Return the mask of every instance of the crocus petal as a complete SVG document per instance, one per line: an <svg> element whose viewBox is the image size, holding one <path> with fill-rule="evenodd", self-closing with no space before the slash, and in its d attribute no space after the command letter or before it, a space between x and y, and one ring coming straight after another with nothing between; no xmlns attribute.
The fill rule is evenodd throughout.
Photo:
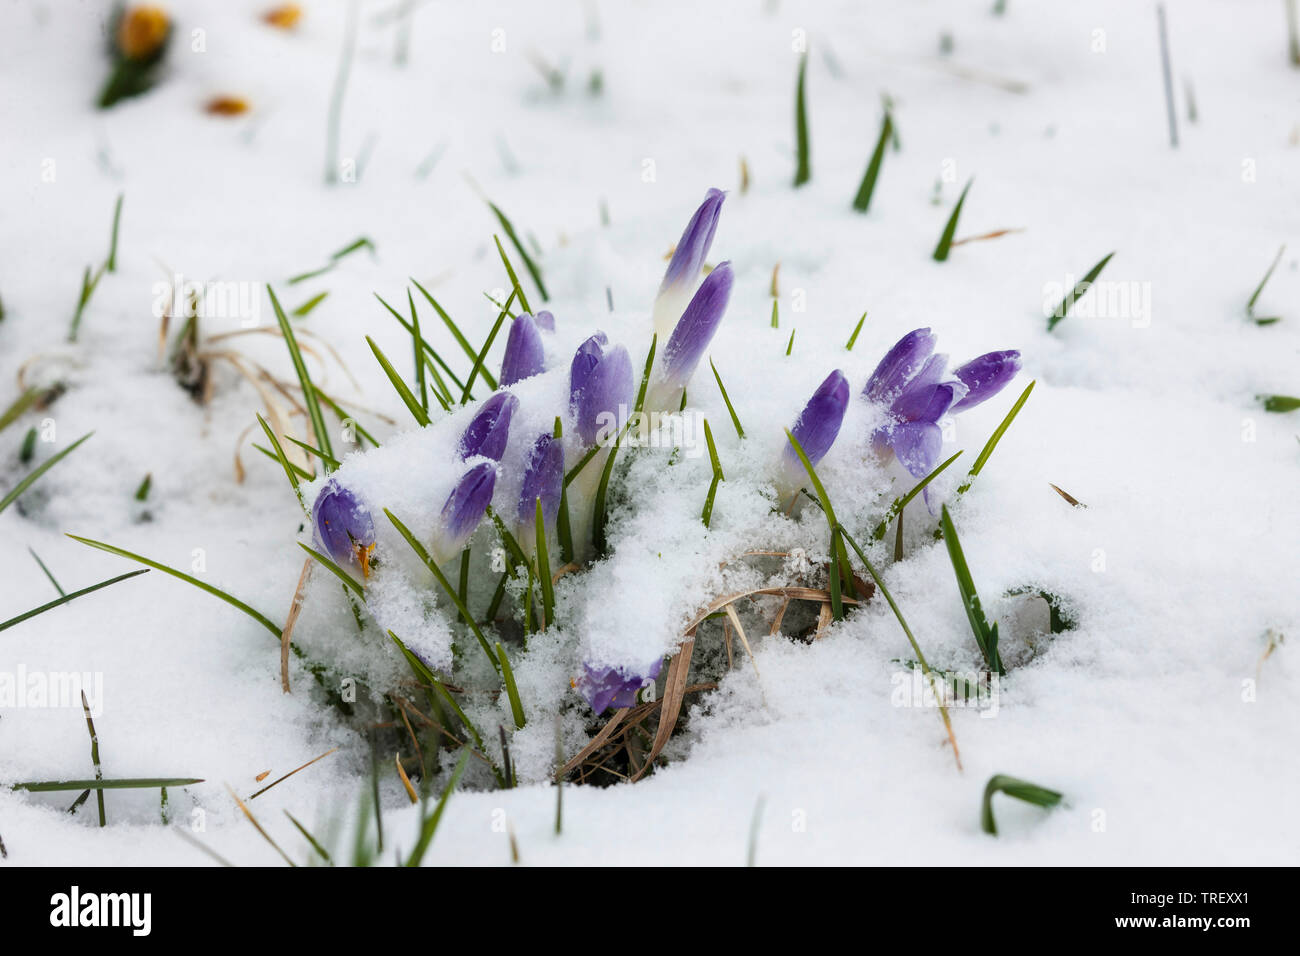
<svg viewBox="0 0 1300 956"><path fill-rule="evenodd" d="M511 419L519 404L518 399L508 392L497 392L485 401L462 435L459 450L462 461L478 456L500 461L507 444Z"/></svg>
<svg viewBox="0 0 1300 956"><path fill-rule="evenodd" d="M633 402L633 370L630 356L626 348L618 346L606 353L592 370L578 396L576 415L577 431L586 444L591 445L616 432L628 415Z"/></svg>
<svg viewBox="0 0 1300 956"><path fill-rule="evenodd" d="M374 549L376 539L373 519L369 509L357 496L334 479L329 479L311 507L316 543L338 563L344 567L357 566L368 576L370 557Z"/></svg>
<svg viewBox="0 0 1300 956"><path fill-rule="evenodd" d="M635 704L637 692L649 681L656 679L662 666L662 658L646 668L632 670L602 666L596 667L583 663L584 673L577 685L595 713L600 714L611 706L618 708L629 707Z"/></svg>
<svg viewBox="0 0 1300 956"><path fill-rule="evenodd" d="M899 461L912 476L919 479L928 474L933 468L938 459L942 444L942 431L935 423L918 421L898 424L893 428L888 440Z"/></svg>
<svg viewBox="0 0 1300 956"><path fill-rule="evenodd" d="M912 331L902 337L883 358L868 380L863 393L872 402L887 406L899 396L905 387L922 368L934 351L936 338L927 327Z"/></svg>
<svg viewBox="0 0 1300 956"><path fill-rule="evenodd" d="M691 284L698 278L713 240L725 195L721 190L710 187L703 202L696 210L677 244L661 284L661 292L671 286L684 283Z"/></svg>
<svg viewBox="0 0 1300 956"><path fill-rule="evenodd" d="M953 413L973 407L994 396L1013 379L1021 367L1021 355L1016 349L986 353L974 359L955 370L954 376L968 387L968 393L952 407Z"/></svg>
<svg viewBox="0 0 1300 956"><path fill-rule="evenodd" d="M439 532L437 544L443 555L449 555L461 550L478 525L491 501L496 479L496 466L490 462L481 462L467 471L449 495L441 511Z"/></svg>
<svg viewBox="0 0 1300 956"><path fill-rule="evenodd" d="M555 332L555 319L553 313L547 310L542 310L535 313L534 320L539 329L544 331L551 332Z"/></svg>
<svg viewBox="0 0 1300 956"><path fill-rule="evenodd" d="M545 526L553 526L558 513L564 478L564 459L562 442L557 440L549 433L544 433L534 443L528 457L523 476L517 511L517 520L522 531L529 537L535 532L536 500L541 499Z"/></svg>
<svg viewBox="0 0 1300 956"><path fill-rule="evenodd" d="M816 466L829 450L838 436L849 401L850 391L848 382L841 370L835 369L820 385L804 408L791 431L811 463ZM806 472L792 443L787 442L783 454L785 467L796 481L806 478Z"/></svg>
<svg viewBox="0 0 1300 956"><path fill-rule="evenodd" d="M532 315L523 313L512 321L509 332L500 377L500 385L507 386L538 374L544 371L544 351L538 327Z"/></svg>
<svg viewBox="0 0 1300 956"><path fill-rule="evenodd" d="M936 385L923 385L917 388L908 387L893 404L892 409L898 421L904 423L918 422L934 424L947 413L955 401L965 394L965 386L958 382L946 382Z"/></svg>
<svg viewBox="0 0 1300 956"><path fill-rule="evenodd" d="M593 369L598 365L604 355L608 340L604 332L598 331L580 345L575 354L570 366L570 410L576 414L581 394Z"/></svg>
<svg viewBox="0 0 1300 956"><path fill-rule="evenodd" d="M716 333L726 309L733 285L733 273L729 262L723 262L706 277L674 329L664 349L660 375L661 382L670 389L680 389L686 386Z"/></svg>

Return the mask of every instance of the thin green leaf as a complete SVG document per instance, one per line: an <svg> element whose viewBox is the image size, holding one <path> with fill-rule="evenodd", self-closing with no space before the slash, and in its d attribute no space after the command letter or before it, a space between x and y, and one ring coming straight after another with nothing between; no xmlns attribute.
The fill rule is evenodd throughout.
<svg viewBox="0 0 1300 956"><path fill-rule="evenodd" d="M1260 395L1259 399L1267 412L1276 413L1286 413L1300 408L1300 397L1280 395Z"/></svg>
<svg viewBox="0 0 1300 956"><path fill-rule="evenodd" d="M846 345L846 350L851 351L855 344L864 325L868 313L864 311L861 317L849 339Z"/></svg>
<svg viewBox="0 0 1300 956"><path fill-rule="evenodd" d="M795 120L797 167L793 185L797 188L809 181L811 177L808 120L806 104L806 81L807 55L805 51L800 58L797 77L795 112Z"/></svg>
<svg viewBox="0 0 1300 956"><path fill-rule="evenodd" d="M29 546L28 551L61 597L66 596L66 593L52 573L35 551Z"/></svg>
<svg viewBox="0 0 1300 956"><path fill-rule="evenodd" d="M482 348L476 355L473 366L465 384L460 401L462 405L470 400L472 387L476 378L483 369L487 354L491 348L497 335L509 313L509 306L520 290L516 287L507 299L486 339Z"/></svg>
<svg viewBox="0 0 1300 956"><path fill-rule="evenodd" d="M54 608L68 603L77 598L127 579L146 573L148 569L138 569L73 592L69 594L61 594L60 598L28 611L0 623L1 632L24 621Z"/></svg>
<svg viewBox="0 0 1300 956"><path fill-rule="evenodd" d="M493 238L500 257L512 285L513 295L517 297L524 312L531 314L532 309L519 281L518 277L501 244L498 237L494 234Z"/></svg>
<svg viewBox="0 0 1300 956"><path fill-rule="evenodd" d="M997 624L990 625L985 616L956 532L945 504L941 509L941 527L962 600L974 637L988 667L1000 675L1005 673L998 650Z"/></svg>
<svg viewBox="0 0 1300 956"><path fill-rule="evenodd" d="M704 418L704 430L712 468L712 478L708 493L702 511L701 518L704 525L709 528L718 484L725 480L715 444L708 421Z"/></svg>
<svg viewBox="0 0 1300 956"><path fill-rule="evenodd" d="M886 146L892 135L893 127L891 111L886 107L878 139L864 176L852 205L856 211L864 213L868 210L882 163Z"/></svg>
<svg viewBox="0 0 1300 956"><path fill-rule="evenodd" d="M744 438L744 431L736 412L729 398L728 394L712 359L710 357L710 364L721 394L739 438Z"/></svg>
<svg viewBox="0 0 1300 956"><path fill-rule="evenodd" d="M85 435L64 449L55 454L29 473L7 494L0 501L0 512L2 512L55 465L95 433L91 432Z"/></svg>
<svg viewBox="0 0 1300 956"><path fill-rule="evenodd" d="M326 472L336 469L340 466L340 462L316 448L289 435L283 436L292 443L305 451L321 460L326 467Z"/></svg>
<svg viewBox="0 0 1300 956"><path fill-rule="evenodd" d="M1020 800L1044 808L1050 808L1059 804L1064 797L1061 793L1021 779L999 774L991 777L986 785L983 795L981 807L981 827L984 832L996 836L997 828L992 809L992 799L995 794L1001 792Z"/></svg>
<svg viewBox="0 0 1300 956"><path fill-rule="evenodd" d="M438 314L469 359L473 362L477 357L477 353L473 348L446 311L441 306L419 282L412 277L411 281L415 286L425 297ZM491 390L495 390L498 386L496 379L484 368L481 373ZM449 375L451 370L448 368Z"/></svg>
<svg viewBox="0 0 1300 956"><path fill-rule="evenodd" d="M537 567L543 602L543 629L553 624L555 599L551 575L547 540L542 502L540 496L535 499L535 522Z"/></svg>
<svg viewBox="0 0 1300 956"><path fill-rule="evenodd" d="M310 298L301 305L293 310L292 315L300 318L305 317L311 313L316 307L328 297L329 291L324 291Z"/></svg>
<svg viewBox="0 0 1300 956"><path fill-rule="evenodd" d="M467 752L462 755L452 773L431 815L422 821L417 842L406 862L406 867L418 867L433 839L450 796L455 789L463 772L470 754Z"/></svg>
<svg viewBox="0 0 1300 956"><path fill-rule="evenodd" d="M526 723L526 719L518 689L508 657L501 643L497 642L496 646L497 656L500 661L503 680L511 708L513 718L517 729L522 729Z"/></svg>
<svg viewBox="0 0 1300 956"><path fill-rule="evenodd" d="M515 229L510 220L500 208L490 201L487 203L497 218L511 243L523 260L526 268L537 287L543 302L549 301L549 297L543 282L540 270L519 239Z"/></svg>
<svg viewBox="0 0 1300 956"><path fill-rule="evenodd" d="M967 479L957 490L957 494L962 494L969 488L995 450L1003 435L1023 407L1036 384L1035 379L1026 388L1019 397L1003 420L989 438L981 452L972 466Z"/></svg>
<svg viewBox="0 0 1300 956"><path fill-rule="evenodd" d="M314 436L322 451L332 457L333 453L329 435L311 379L291 325L272 288L268 283L267 288L280 329L289 351L303 394L303 401L308 413Z"/></svg>
<svg viewBox="0 0 1300 956"><path fill-rule="evenodd" d="M959 450L918 482L909 492L895 500L872 534L873 540L882 540L886 534L888 526L925 487L964 452Z"/></svg>
<svg viewBox="0 0 1300 956"><path fill-rule="evenodd" d="M428 414L386 356L372 338L367 335L366 340L379 363L398 395L417 422L422 427L429 425L430 421Z"/></svg>
<svg viewBox="0 0 1300 956"><path fill-rule="evenodd" d="M966 184L945 226L944 230L933 254L933 259L940 262L945 261L948 257L964 202L973 180L972 178Z"/></svg>
<svg viewBox="0 0 1300 956"><path fill-rule="evenodd" d="M313 558L333 573L349 589L364 601L365 594L364 587L328 556L298 541L299 546Z"/></svg>
<svg viewBox="0 0 1300 956"><path fill-rule="evenodd" d="M306 510L306 505L299 485L299 474L308 481L315 477L289 461L277 437L259 413L256 418L275 451L272 455L281 465L301 506Z"/></svg>
<svg viewBox="0 0 1300 956"><path fill-rule="evenodd" d="M110 247L105 267L109 273L116 273L116 260L121 213L125 194L119 194L115 204L110 242Z"/></svg>
<svg viewBox="0 0 1300 956"><path fill-rule="evenodd" d="M122 778L118 779L84 779L59 781L23 782L11 784L8 789L30 792L50 792L125 789L155 789L163 787L182 787L205 782L202 778Z"/></svg>
<svg viewBox="0 0 1300 956"><path fill-rule="evenodd" d="M1116 252L1112 251L1096 264L1074 287L1063 299L1048 317L1048 328L1049 332L1061 321L1066 317L1076 301L1086 295L1093 283Z"/></svg>

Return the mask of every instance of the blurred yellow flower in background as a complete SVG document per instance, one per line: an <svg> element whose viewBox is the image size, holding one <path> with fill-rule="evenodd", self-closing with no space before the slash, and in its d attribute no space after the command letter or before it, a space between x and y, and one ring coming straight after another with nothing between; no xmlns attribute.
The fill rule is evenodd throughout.
<svg viewBox="0 0 1300 956"><path fill-rule="evenodd" d="M119 21L116 40L119 51L127 58L135 60L144 60L158 52L166 41L170 28L170 21L166 12L158 6L144 5L128 8Z"/></svg>

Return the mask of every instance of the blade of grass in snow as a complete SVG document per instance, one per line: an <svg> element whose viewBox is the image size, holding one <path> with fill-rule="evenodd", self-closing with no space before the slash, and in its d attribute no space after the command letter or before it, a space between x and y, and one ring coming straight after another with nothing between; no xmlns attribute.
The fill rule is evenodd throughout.
<svg viewBox="0 0 1300 956"><path fill-rule="evenodd" d="M106 270L110 273L116 273L116 260L121 213L124 198L124 194L119 194L115 204L108 257L105 263Z"/></svg>
<svg viewBox="0 0 1300 956"><path fill-rule="evenodd" d="M852 204L856 211L863 213L868 211L883 159L886 146L892 135L893 127L891 112L887 106L884 113L880 134L862 181Z"/></svg>
<svg viewBox="0 0 1300 956"><path fill-rule="evenodd" d="M1063 299L1053 312L1048 316L1048 329L1049 333L1061 321L1067 316L1074 303L1088 293L1090 287L1116 252L1112 252L1103 257Z"/></svg>
<svg viewBox="0 0 1300 956"><path fill-rule="evenodd" d="M555 599L549 561L549 556L542 503L539 495L535 502L535 523L537 568L543 603L543 629L553 624Z"/></svg>
<svg viewBox="0 0 1300 956"><path fill-rule="evenodd" d="M320 843L289 811L285 810L285 814L293 825L308 842L312 848L325 862L329 866L334 866L332 859Z"/></svg>
<svg viewBox="0 0 1300 956"><path fill-rule="evenodd" d="M905 634L923 672L930 681L946 731L953 748L958 770L962 769L960 756L947 709L943 702L943 697L934 672L930 667L917 641L892 595L879 574L862 549L848 532L841 528L843 538L855 552L872 578L878 590L885 598Z"/></svg>
<svg viewBox="0 0 1300 956"><path fill-rule="evenodd" d="M284 435L285 438L296 446L321 460L324 465L327 473L338 468L341 465L339 461L327 455L318 449L289 435Z"/></svg>
<svg viewBox="0 0 1300 956"><path fill-rule="evenodd" d="M102 781L103 777L99 753L98 739L88 701L84 690L81 690L81 699L83 711L91 743L91 757L95 772L96 781ZM107 826L104 801L103 788L96 788L97 805L99 825L102 828Z"/></svg>
<svg viewBox="0 0 1300 956"><path fill-rule="evenodd" d="M408 301L412 325L413 360L417 385L420 398L420 405L427 417L429 407L428 402L428 394L423 357L423 340L421 335L418 314L411 292L408 287Z"/></svg>
<svg viewBox="0 0 1300 956"><path fill-rule="evenodd" d="M138 569L73 592L65 595L60 588L60 598L28 611L0 623L0 632L7 629L44 612L68 603L77 598L127 579L146 573L148 569ZM58 587L57 583L51 576L51 581Z"/></svg>
<svg viewBox="0 0 1300 956"><path fill-rule="evenodd" d="M20 447L19 456L20 463L24 465L28 465L34 456L37 433L35 426L29 428Z"/></svg>
<svg viewBox="0 0 1300 956"><path fill-rule="evenodd" d="M470 755L466 753L461 756L448 781L432 813L421 822L420 831L416 844L406 862L406 867L418 867L435 835L450 795L455 790Z"/></svg>
<svg viewBox="0 0 1300 956"><path fill-rule="evenodd" d="M347 588L355 593L364 601L364 590L363 586L331 559L327 556L298 541L299 546L313 558L333 573Z"/></svg>
<svg viewBox="0 0 1300 956"><path fill-rule="evenodd" d="M121 778L117 779L83 779L58 781L22 782L9 785L9 789L30 792L51 792L126 789L157 789L163 787L182 787L205 782L202 778Z"/></svg>
<svg viewBox="0 0 1300 956"><path fill-rule="evenodd" d="M366 340L393 387L420 427L428 426L431 420L424 409L388 359L373 339L367 336Z"/></svg>
<svg viewBox="0 0 1300 956"><path fill-rule="evenodd" d="M300 474L305 480L312 480L314 476L289 461L277 437L261 415L257 414L257 419L265 434L274 449L273 458L280 463L301 506L306 510L306 505L300 488L299 479Z"/></svg>
<svg viewBox="0 0 1300 956"><path fill-rule="evenodd" d="M496 646L497 655L501 663L502 675L516 728L521 729L526 725L526 719L522 704L511 666L504 648L501 643L497 641Z"/></svg>
<svg viewBox="0 0 1300 956"><path fill-rule="evenodd" d="M460 401L463 405L471 399L471 389L476 378L483 369L486 358L500 330L509 314L509 306L520 291L517 285L501 308L499 314L482 348L475 357L474 364L468 377Z"/></svg>
<svg viewBox="0 0 1300 956"><path fill-rule="evenodd" d="M323 301L328 297L329 292L325 291L315 295L293 310L292 315L300 318L305 317Z"/></svg>
<svg viewBox="0 0 1300 956"><path fill-rule="evenodd" d="M305 469L289 461L288 466L301 481L309 481L314 480L314 475ZM283 464L274 452L261 445L252 442L250 446L273 461Z"/></svg>
<svg viewBox="0 0 1300 956"><path fill-rule="evenodd" d="M320 406L294 332L271 286L267 284L267 289L281 332L289 351L303 394L303 402L306 407L314 436L320 448L329 456L333 455L331 442Z"/></svg>
<svg viewBox="0 0 1300 956"><path fill-rule="evenodd" d="M904 509L925 487L964 452L959 450L918 482L908 493L895 499L885 516L876 527L872 534L873 540L882 540L886 534L888 526Z"/></svg>
<svg viewBox="0 0 1300 956"><path fill-rule="evenodd" d="M65 597L66 594L47 566L29 545L29 552L61 597Z"/></svg>
<svg viewBox="0 0 1300 956"><path fill-rule="evenodd" d="M792 354L793 344L795 337L795 329L792 328L790 337L787 346L785 354L787 357Z"/></svg>
<svg viewBox="0 0 1300 956"><path fill-rule="evenodd" d="M654 335L650 345L636 402L632 414L617 435L608 455L595 497L593 524L593 540L598 553L604 553L606 545L605 530L607 519L607 494L614 463L622 439L635 421L639 420L643 410L657 347L657 335ZM572 474L576 474L588 459L584 458Z"/></svg>
<svg viewBox="0 0 1300 956"><path fill-rule="evenodd" d="M933 259L940 262L945 261L948 257L964 202L973 180L971 178L966 184L945 226L944 230L933 254Z"/></svg>
<svg viewBox="0 0 1300 956"><path fill-rule="evenodd" d="M314 390L318 398L328 406L342 422L346 423L350 422L352 428L357 435L369 442L375 447L379 447L379 444L369 432L362 427L355 417L347 412L317 386L313 385Z"/></svg>
<svg viewBox="0 0 1300 956"><path fill-rule="evenodd" d="M1268 317L1257 317L1254 311L1255 305L1265 286L1271 277L1285 252L1286 245L1282 245L1271 264L1248 301L1246 309L1247 315L1258 325L1269 325L1280 321L1280 317L1276 316Z"/></svg>
<svg viewBox="0 0 1300 956"><path fill-rule="evenodd" d="M77 305L71 325L68 337L68 342L76 342L83 314L104 272L103 266L92 275L91 269L88 265L84 271Z"/></svg>
<svg viewBox="0 0 1300 956"><path fill-rule="evenodd" d="M557 516L557 536L559 540L561 563L565 565L574 561L574 553L567 495L567 485L562 481L559 510ZM560 416L556 416L553 431L553 437L557 440L561 440L563 436L562 429L562 421Z"/></svg>
<svg viewBox="0 0 1300 956"><path fill-rule="evenodd" d="M498 237L494 234L493 239L512 286L513 294L519 300L521 307L525 313L532 313L531 307L519 281L518 277L503 248Z"/></svg>
<svg viewBox="0 0 1300 956"><path fill-rule="evenodd" d="M721 394L739 438L744 438L744 431L736 412L728 396L728 394L712 359L710 357L710 365L713 372Z"/></svg>
<svg viewBox="0 0 1300 956"><path fill-rule="evenodd" d="M718 484L725 479L720 463L716 447L708 421L704 418L704 430L713 473L709 490L702 511L701 518L706 528L710 526L716 491Z"/></svg>
<svg viewBox="0 0 1300 956"><path fill-rule="evenodd" d="M1000 675L1005 673L998 650L998 631L996 622L990 625L985 616L961 546L946 506L941 506L941 524L944 539L954 571L963 605L976 641L988 667Z"/></svg>
<svg viewBox="0 0 1300 956"><path fill-rule="evenodd" d="M1036 379L1029 384L1016 401L1007 415L992 434L972 466L967 479L957 490L958 495L963 494L971 485L991 456L1001 438L1020 411L1034 388Z"/></svg>
<svg viewBox="0 0 1300 956"><path fill-rule="evenodd" d="M488 204L495 215L512 244L523 260L526 268L537 287L543 302L549 301L549 297L543 282L540 270L519 239L514 227L510 220L501 209L489 200Z"/></svg>
<svg viewBox="0 0 1300 956"><path fill-rule="evenodd" d="M806 105L806 81L807 55L806 50L801 56L798 69L796 91L795 120L797 167L793 186L798 187L809 181L811 177L808 120Z"/></svg>
<svg viewBox="0 0 1300 956"><path fill-rule="evenodd" d="M40 393L40 389L35 386L30 386L0 415L0 432L6 428L16 420L35 403Z"/></svg>
<svg viewBox="0 0 1300 956"><path fill-rule="evenodd" d="M452 380L456 387L461 389L465 387L462 381L436 351L421 336L421 344L426 356L436 362ZM378 294L374 293L376 299L392 314L408 333L414 335L414 328ZM429 366L435 376L435 381L438 385L445 403L449 406L452 399L451 392L436 371ZM444 314L439 310L440 315Z"/></svg>
<svg viewBox="0 0 1300 956"><path fill-rule="evenodd" d="M499 672L501 667L486 639L456 591L424 547L410 531L392 512L385 508L384 512L424 565L428 568L468 625L484 652L492 662L495 669Z"/></svg>
<svg viewBox="0 0 1300 956"><path fill-rule="evenodd" d="M829 574L832 611L834 620L843 620L842 588L853 594L853 579L841 530L828 495L810 460L788 427L785 432L790 443L804 467L812 483L831 531L831 566Z"/></svg>
<svg viewBox="0 0 1300 956"><path fill-rule="evenodd" d="M779 300L774 298L772 304L770 327L774 329L779 328Z"/></svg>
<svg viewBox="0 0 1300 956"><path fill-rule="evenodd" d="M66 448L55 454L25 476L10 492L0 499L0 512L2 512L55 465L95 433L91 432L86 434Z"/></svg>
<svg viewBox="0 0 1300 956"><path fill-rule="evenodd" d="M147 473L142 480L134 495L135 501L143 502L147 500L151 487L152 477L151 473Z"/></svg>
<svg viewBox="0 0 1300 956"><path fill-rule="evenodd" d="M1262 403L1265 410L1272 413L1286 413L1300 408L1300 397L1280 395L1262 395L1258 397Z"/></svg>
<svg viewBox="0 0 1300 956"><path fill-rule="evenodd" d="M868 313L865 310L846 344L846 350L851 352L863 327Z"/></svg>
<svg viewBox="0 0 1300 956"><path fill-rule="evenodd" d="M1064 794L1018 778L999 774L991 777L986 785L983 795L981 807L981 829L986 833L997 836L997 828L992 809L992 799L995 794L1001 792L1020 800L1044 808L1051 808L1060 803Z"/></svg>
<svg viewBox="0 0 1300 956"><path fill-rule="evenodd" d="M473 362L477 357L477 352L470 344L451 317L419 282L411 278L412 283L430 303L467 356ZM480 372L492 391L499 387L496 380L485 368ZM448 368L449 375L451 370Z"/></svg>

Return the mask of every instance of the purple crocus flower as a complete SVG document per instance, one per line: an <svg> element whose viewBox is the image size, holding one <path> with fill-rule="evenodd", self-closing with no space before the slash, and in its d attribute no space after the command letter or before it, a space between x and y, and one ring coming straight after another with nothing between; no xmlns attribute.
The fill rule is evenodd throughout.
<svg viewBox="0 0 1300 956"><path fill-rule="evenodd" d="M343 568L357 567L368 578L370 571L370 560L376 545L375 527L369 508L350 490L331 477L317 496L312 508L312 514L316 543Z"/></svg>
<svg viewBox="0 0 1300 956"><path fill-rule="evenodd" d="M536 501L541 498L544 525L552 527L558 514L564 481L564 463L563 444L549 433L544 433L536 440L531 449L524 470L517 511L517 518L521 539L527 542L535 541Z"/></svg>
<svg viewBox="0 0 1300 956"><path fill-rule="evenodd" d="M570 371L570 410L576 421L577 431L585 444L591 445L620 427L623 419L633 402L633 374L631 360L626 348L620 346L606 350L608 341L604 333L598 332L582 343L575 354Z"/></svg>
<svg viewBox="0 0 1300 956"><path fill-rule="evenodd" d="M662 342L682 315L682 311L699 285L701 272L715 234L725 193L712 187L693 215L675 248L659 290L654 309L655 331Z"/></svg>
<svg viewBox="0 0 1300 956"><path fill-rule="evenodd" d="M544 372L544 351L538 326L532 315L522 313L511 322L501 371L500 385L507 386Z"/></svg>
<svg viewBox="0 0 1300 956"><path fill-rule="evenodd" d="M511 418L520 403L514 395L502 391L494 394L485 401L464 432L459 445L459 451L462 461L479 455L499 462L506 448Z"/></svg>
<svg viewBox="0 0 1300 956"><path fill-rule="evenodd" d="M729 300L734 278L730 263L724 261L707 276L689 303L663 349L661 362L657 361L658 369L654 403L647 407L676 410L673 398L680 400L681 392L687 385L718 329Z"/></svg>
<svg viewBox="0 0 1300 956"><path fill-rule="evenodd" d="M948 356L934 352L936 338L927 327L908 333L888 352L868 381L863 393L871 402L887 412L888 420L877 428L872 436L873 447L882 455L893 453L912 476L920 479L932 471L938 459L942 443L942 433L938 423L945 415L966 409L991 398L1009 382L1021 367L1019 351L989 352L958 368L950 379L944 380Z"/></svg>
<svg viewBox="0 0 1300 956"><path fill-rule="evenodd" d="M496 464L489 462L481 462L468 470L457 483L448 497L441 511L438 529L435 536L435 547L444 559L460 551L476 529L491 501L496 479Z"/></svg>
<svg viewBox="0 0 1300 956"><path fill-rule="evenodd" d="M547 310L541 310L534 314L534 320L539 329L549 332L555 332L555 319L553 313Z"/></svg>
<svg viewBox="0 0 1300 956"><path fill-rule="evenodd" d="M604 666L594 667L590 664L583 663L584 674L575 684L595 713L600 714L612 706L616 708L632 707L635 703L638 691L648 682L657 678L662 665L662 659L658 659L649 667L638 671Z"/></svg>
<svg viewBox="0 0 1300 956"><path fill-rule="evenodd" d="M830 449L838 435L847 409L850 396L850 387L842 371L837 368L822 382L802 411L791 431L812 465L816 466ZM793 445L787 441L783 451L783 465L791 484L797 487L805 481L807 473Z"/></svg>

